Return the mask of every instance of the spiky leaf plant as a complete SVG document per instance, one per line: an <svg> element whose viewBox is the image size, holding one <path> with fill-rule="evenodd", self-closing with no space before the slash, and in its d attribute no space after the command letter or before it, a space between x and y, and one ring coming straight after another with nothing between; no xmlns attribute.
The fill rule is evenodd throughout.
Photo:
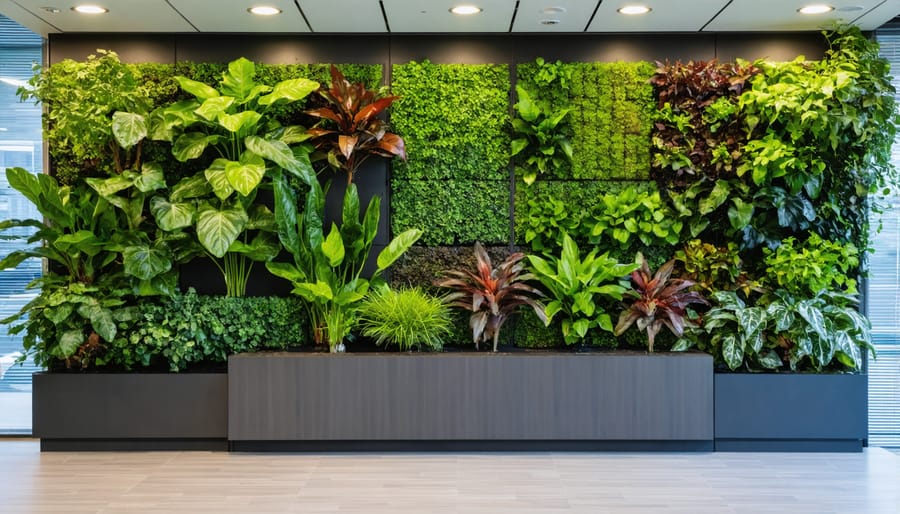
<svg viewBox="0 0 900 514"><path fill-rule="evenodd" d="M449 307L442 298L430 295L417 287L394 289L386 286L374 289L361 304L358 311L358 322L362 329L362 334L375 339L377 345L397 344L400 351L408 351L414 348L435 351L442 350L442 340L451 333L452 320Z"/></svg>
<svg viewBox="0 0 900 514"><path fill-rule="evenodd" d="M526 254L519 252L513 253L498 267L493 267L489 256L481 244L476 242L474 246L476 265L475 270L453 270L445 271L446 278L436 282L436 286L449 288L455 290L446 297L451 305L471 312L470 321L474 341L477 350L480 342L493 341L493 351L496 352L501 328L510 315L523 305L531 307L542 321L547 322L543 304L538 300L545 295L526 282L535 278L531 273L524 273L523 260Z"/></svg>

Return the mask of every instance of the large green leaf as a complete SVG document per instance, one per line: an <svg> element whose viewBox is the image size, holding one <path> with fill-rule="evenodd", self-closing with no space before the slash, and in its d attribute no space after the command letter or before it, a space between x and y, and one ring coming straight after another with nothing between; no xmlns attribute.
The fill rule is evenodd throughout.
<svg viewBox="0 0 900 514"><path fill-rule="evenodd" d="M423 234L422 230L414 228L405 231L394 238L390 242L379 254L376 261L378 272L384 270L392 264L410 248Z"/></svg>
<svg viewBox="0 0 900 514"><path fill-rule="evenodd" d="M269 140L253 135L245 137L244 142L248 150L258 155L275 163L279 166L285 169L296 169L298 164L294 155L289 146L283 142L278 140Z"/></svg>
<svg viewBox="0 0 900 514"><path fill-rule="evenodd" d="M315 283L295 283L294 288L292 292L299 295L307 300L311 302L320 302L323 300L332 300L334 295L330 287L326 282L318 281Z"/></svg>
<svg viewBox="0 0 900 514"><path fill-rule="evenodd" d="M255 64L251 61L242 57L233 61L228 64L228 71L223 75L223 79L221 85L221 90L223 94L236 98L239 103L245 103L249 100L254 89L257 85L254 80L255 76Z"/></svg>
<svg viewBox="0 0 900 514"><path fill-rule="evenodd" d="M202 100L204 100L219 96L219 92L210 86L206 84L180 76L175 76L176 80L184 91Z"/></svg>
<svg viewBox="0 0 900 514"><path fill-rule="evenodd" d="M140 114L118 111L113 114L112 121L112 132L115 139L120 146L126 149L130 149L142 140L148 136L148 121L146 117Z"/></svg>
<svg viewBox="0 0 900 514"><path fill-rule="evenodd" d="M306 275L294 265L289 263L268 261L265 265L268 271L274 275L292 282L302 282L307 280Z"/></svg>
<svg viewBox="0 0 900 514"><path fill-rule="evenodd" d="M380 215L380 197L374 195L370 200L363 218L362 225L362 229L364 241L364 245L367 247L372 244L377 234ZM351 184L351 187L355 188L355 185Z"/></svg>
<svg viewBox="0 0 900 514"><path fill-rule="evenodd" d="M226 174L226 169L227 165L233 162L223 158L218 158L203 172L215 195L221 200L227 199L234 191L234 189Z"/></svg>
<svg viewBox="0 0 900 514"><path fill-rule="evenodd" d="M141 192L146 193L165 188L166 184L161 164L154 162L142 164L141 174L134 178L134 186Z"/></svg>
<svg viewBox="0 0 900 514"><path fill-rule="evenodd" d="M120 175L116 175L106 179L96 178L86 178L86 183L100 195L104 197L108 197L128 188L134 184L134 174L129 173Z"/></svg>
<svg viewBox="0 0 900 514"><path fill-rule="evenodd" d="M41 199L41 194L42 188L36 175L20 167L12 167L6 169L6 175L9 185L24 196L40 210L43 203Z"/></svg>
<svg viewBox="0 0 900 514"><path fill-rule="evenodd" d="M84 336L82 330L79 329L75 330L69 330L62 333L59 337L54 356L61 359L65 359L75 354L75 353L84 341Z"/></svg>
<svg viewBox="0 0 900 514"><path fill-rule="evenodd" d="M741 198L734 197L732 200L733 205L728 209L728 215L730 223L733 229L738 230L742 230L750 224L754 211L754 206L752 202L748 203L744 202Z"/></svg>
<svg viewBox="0 0 900 514"><path fill-rule="evenodd" d="M167 231L172 231L188 227L193 223L195 212L194 206L190 203L183 202L179 203L169 201L163 197L155 196L150 201L150 210L160 229Z"/></svg>
<svg viewBox="0 0 900 514"><path fill-rule="evenodd" d="M116 324L111 311L109 309L102 307L96 299L93 299L81 305L78 309L80 315L90 320L93 330L106 341L113 341L117 332Z"/></svg>
<svg viewBox="0 0 900 514"><path fill-rule="evenodd" d="M722 354L726 364L733 370L741 366L744 353L743 348L735 334L727 334L721 339L722 349Z"/></svg>
<svg viewBox="0 0 900 514"><path fill-rule="evenodd" d="M700 214L706 215L712 212L720 206L727 200L731 190L731 184L724 180L717 180L710 194L699 202Z"/></svg>
<svg viewBox="0 0 900 514"><path fill-rule="evenodd" d="M54 246L63 252L71 256L77 255L79 253L83 253L90 256L95 256L102 250L105 244L102 240L98 239L93 232L86 230L80 230L73 233L60 236L54 242Z"/></svg>
<svg viewBox="0 0 900 514"><path fill-rule="evenodd" d="M181 202L181 201L205 196L213 190L204 173L199 173L189 177L185 178L179 181L172 189L170 197L173 202Z"/></svg>
<svg viewBox="0 0 900 514"><path fill-rule="evenodd" d="M517 85L516 90L518 98L518 102L514 105L522 119L532 124L537 119L541 112L540 108L536 103L532 101L531 97L528 92L524 87Z"/></svg>
<svg viewBox="0 0 900 514"><path fill-rule="evenodd" d="M235 99L233 97L225 96L207 98L194 112L199 116L210 122L215 122L219 117L227 114L227 109L233 105Z"/></svg>
<svg viewBox="0 0 900 514"><path fill-rule="evenodd" d="M198 132L186 132L177 138L174 143L172 152L176 159L181 162L185 162L189 160L199 158L203 153L209 144L213 143L218 140L218 136L211 136Z"/></svg>
<svg viewBox="0 0 900 514"><path fill-rule="evenodd" d="M142 280L149 280L158 275L166 272L170 270L172 266L172 257L171 253L165 245L156 244L150 245L144 245L127 247L123 253L124 270L126 274L137 277Z"/></svg>
<svg viewBox="0 0 900 514"><path fill-rule="evenodd" d="M826 330L824 317L820 309L814 305L813 300L805 300L798 303L796 309L797 313L805 320L816 334L823 340L828 339L829 336Z"/></svg>
<svg viewBox="0 0 900 514"><path fill-rule="evenodd" d="M777 332L785 332L792 326L795 320L794 314L783 302L772 302L767 308L767 313L769 317L775 321L775 328Z"/></svg>
<svg viewBox="0 0 900 514"><path fill-rule="evenodd" d="M228 161L225 165L224 172L227 180L231 187L238 191L242 196L248 196L257 188L265 174L266 169L264 160L258 155L250 151L245 151L240 157L240 162Z"/></svg>
<svg viewBox="0 0 900 514"><path fill-rule="evenodd" d="M248 220L246 212L240 208L232 208L220 210L208 206L197 214L197 235L200 242L207 251L216 257L222 258L243 230Z"/></svg>
<svg viewBox="0 0 900 514"><path fill-rule="evenodd" d="M254 111L245 111L241 113L220 115L218 123L229 132L236 133L247 134L253 132L259 122L262 118L261 114Z"/></svg>
<svg viewBox="0 0 900 514"><path fill-rule="evenodd" d="M345 254L345 250L339 229L335 224L332 224L331 230L321 246L322 253L328 261L331 267L336 267L344 260Z"/></svg>
<svg viewBox="0 0 900 514"><path fill-rule="evenodd" d="M239 253L254 261L261 262L267 262L277 257L280 252L281 248L277 240L274 235L266 232L259 232L248 245L238 240L233 243L229 249L229 252Z"/></svg>
<svg viewBox="0 0 900 514"><path fill-rule="evenodd" d="M299 253L300 241L297 224L298 219L296 191L291 186L287 178L279 168L273 173L273 182L275 206L275 217L279 239L286 250L290 253L295 255Z"/></svg>
<svg viewBox="0 0 900 514"><path fill-rule="evenodd" d="M298 101L306 97L319 88L319 83L305 78L299 78L297 79L290 79L277 83L270 94L260 97L259 102L260 105L268 105L283 100L290 102Z"/></svg>
<svg viewBox="0 0 900 514"><path fill-rule="evenodd" d="M767 321L766 311L761 307L750 307L743 309L739 309L735 311L735 315L739 324L743 331L744 337L748 339L760 333L765 328Z"/></svg>

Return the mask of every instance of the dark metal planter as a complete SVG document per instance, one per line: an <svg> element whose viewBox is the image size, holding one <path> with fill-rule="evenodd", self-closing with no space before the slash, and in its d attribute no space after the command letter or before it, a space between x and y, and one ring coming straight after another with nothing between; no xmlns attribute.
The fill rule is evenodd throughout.
<svg viewBox="0 0 900 514"><path fill-rule="evenodd" d="M715 375L715 447L717 451L861 451L867 437L867 374L739 374L720 373Z"/></svg>
<svg viewBox="0 0 900 514"><path fill-rule="evenodd" d="M104 374L38 373L33 376L33 435L41 439L41 450L227 450L227 377L226 373L150 374L136 373Z"/></svg>
<svg viewBox="0 0 900 514"><path fill-rule="evenodd" d="M229 385L228 432L231 449L248 451L271 450L521 450L538 449L581 450L711 450L713 434L713 385L712 358L704 354L517 353L379 354L260 353L232 356L229 361Z"/></svg>

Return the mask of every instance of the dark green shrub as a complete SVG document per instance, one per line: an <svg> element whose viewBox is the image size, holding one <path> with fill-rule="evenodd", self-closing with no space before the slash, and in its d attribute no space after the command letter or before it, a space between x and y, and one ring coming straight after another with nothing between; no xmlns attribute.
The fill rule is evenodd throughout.
<svg viewBox="0 0 900 514"><path fill-rule="evenodd" d="M418 287L427 291L436 292L440 290L433 284L435 280L441 277L443 271L451 269L466 269L474 267L475 261L471 246L443 246L433 247L413 246L393 264L390 271L391 283L393 287ZM486 247L487 252L493 262L502 262L511 252L507 246L501 247Z"/></svg>
<svg viewBox="0 0 900 514"><path fill-rule="evenodd" d="M143 301L137 306L138 312L134 320L120 325L119 336L108 346L96 364L116 369L134 370L144 367L162 367L171 371L179 371L196 364L224 362L230 354L277 349L308 344L304 334L308 333L302 302L296 298L266 297L235 297L201 296L192 291L156 301Z"/></svg>
<svg viewBox="0 0 900 514"><path fill-rule="evenodd" d="M509 196L508 181L479 181L463 180L435 181L405 181L396 179L392 181L391 215L392 231L396 234L410 228L420 228L425 231L420 242L425 245L447 245L471 243L478 241L486 244L505 243L509 240Z"/></svg>

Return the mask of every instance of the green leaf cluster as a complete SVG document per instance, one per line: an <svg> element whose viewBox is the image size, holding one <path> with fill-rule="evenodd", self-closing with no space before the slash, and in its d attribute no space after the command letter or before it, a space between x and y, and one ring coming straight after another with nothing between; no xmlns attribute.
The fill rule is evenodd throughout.
<svg viewBox="0 0 900 514"><path fill-rule="evenodd" d="M185 294L179 294L153 302L142 302L132 310L133 318L120 325L120 336L107 345L97 364L113 369L136 370L143 368L162 368L171 371L182 371L194 365L209 363L224 363L229 355L246 352L281 349L308 344L306 316L301 301L294 297L227 297L198 295L191 289Z"/></svg>
<svg viewBox="0 0 900 514"><path fill-rule="evenodd" d="M426 61L394 65L392 69L392 93L401 97L392 107L391 122L394 129L404 140L409 157L408 161L394 163L393 172L394 180L502 180L507 178L510 153L509 124L509 74L507 65L436 64Z"/></svg>
<svg viewBox="0 0 900 514"><path fill-rule="evenodd" d="M564 341L568 345L572 345L586 338L589 331L597 328L609 332L613 330L612 319L601 303L603 299L621 300L628 288L624 278L638 268L638 264L622 264L605 254L598 255L596 247L581 259L576 243L570 236L564 235L560 257L552 256L545 258L534 255L528 256L532 271L547 291L550 301L546 304L545 313L550 321L558 316Z"/></svg>
<svg viewBox="0 0 900 514"><path fill-rule="evenodd" d="M569 113L569 109L552 110L549 103L537 99L522 86L516 85L518 100L514 107L518 116L511 121L516 138L511 141L511 153L516 163L517 174L521 176L526 185L532 185L539 175L551 175L561 179L563 171L572 161L573 150L571 143L562 130L561 124Z"/></svg>
<svg viewBox="0 0 900 514"><path fill-rule="evenodd" d="M851 243L843 243L826 240L812 232L803 244L792 237L786 239L774 250L763 248L765 272L764 282L774 288L781 289L795 296L812 297L824 290L844 291L852 294L857 292L856 280L849 275L855 271L859 264L859 250Z"/></svg>
<svg viewBox="0 0 900 514"><path fill-rule="evenodd" d="M622 246L628 246L639 240L646 245L659 244L675 245L679 242L683 223L663 202L658 191L648 193L632 188L627 188L616 194L605 194L595 207L590 224L590 239L592 243L611 247L616 243Z"/></svg>
<svg viewBox="0 0 900 514"><path fill-rule="evenodd" d="M391 222L393 233L398 233L413 227L422 227L424 231L421 242L425 245L445 245L464 244L480 241L486 244L505 243L509 240L509 183L505 181L443 180L410 181L394 179L392 183Z"/></svg>

